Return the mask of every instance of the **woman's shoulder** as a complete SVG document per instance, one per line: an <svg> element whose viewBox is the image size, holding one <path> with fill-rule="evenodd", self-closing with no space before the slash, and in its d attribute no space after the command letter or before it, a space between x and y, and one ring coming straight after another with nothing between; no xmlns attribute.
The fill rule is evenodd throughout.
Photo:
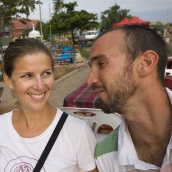
<svg viewBox="0 0 172 172"><path fill-rule="evenodd" d="M5 113L0 115L0 118L1 120L7 118L12 115L12 112L14 111L9 111L11 112L7 112Z"/></svg>
<svg viewBox="0 0 172 172"><path fill-rule="evenodd" d="M79 125L83 125L87 123L86 122L78 118L71 115L68 115L69 119L73 122Z"/></svg>
<svg viewBox="0 0 172 172"><path fill-rule="evenodd" d="M86 131L90 132L90 130L91 130L89 126L85 121L80 119L68 114L68 115L67 119L65 123L67 125L65 125L68 129L71 128L71 130L75 130L77 132L82 132L86 130ZM62 114L64 112L60 110Z"/></svg>
<svg viewBox="0 0 172 172"><path fill-rule="evenodd" d="M12 111L5 113L1 115L0 116L0 128L3 128L8 126L9 119L11 118L12 112Z"/></svg>
<svg viewBox="0 0 172 172"><path fill-rule="evenodd" d="M69 114L68 115L68 119L67 117L68 120L66 121L71 122L77 125L82 125L86 124L86 122ZM61 110L59 109L58 108L59 112L59 113L64 114L62 113L66 113Z"/></svg>
<svg viewBox="0 0 172 172"><path fill-rule="evenodd" d="M63 127L63 131L64 137L70 138L76 138L73 140L73 139L71 140L72 143L72 141L76 143L77 142L82 140L82 141L84 140L85 142L89 141L91 143L95 144L96 142L96 140L93 132L90 127L87 123L86 121L80 119L68 114L68 116L64 126Z"/></svg>

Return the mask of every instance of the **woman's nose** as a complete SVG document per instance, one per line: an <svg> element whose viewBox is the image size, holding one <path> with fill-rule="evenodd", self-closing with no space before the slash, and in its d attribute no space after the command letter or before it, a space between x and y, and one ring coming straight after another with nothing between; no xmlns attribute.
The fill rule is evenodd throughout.
<svg viewBox="0 0 172 172"><path fill-rule="evenodd" d="M45 85L42 78L41 77L37 77L36 79L35 77L35 84L34 85L35 89L42 90L44 89Z"/></svg>

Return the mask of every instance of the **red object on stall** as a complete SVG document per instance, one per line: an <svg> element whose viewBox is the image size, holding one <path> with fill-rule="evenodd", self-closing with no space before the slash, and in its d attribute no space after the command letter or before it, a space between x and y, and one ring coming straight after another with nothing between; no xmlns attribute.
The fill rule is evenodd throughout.
<svg viewBox="0 0 172 172"><path fill-rule="evenodd" d="M129 25L135 24L149 26L150 22L151 21L146 21L139 18L135 16L131 19L130 19L126 17L118 23L117 23L112 26L116 27L120 26Z"/></svg>
<svg viewBox="0 0 172 172"><path fill-rule="evenodd" d="M172 77L170 76L165 76L164 80L165 84L165 86L171 90L172 90Z"/></svg>
<svg viewBox="0 0 172 172"><path fill-rule="evenodd" d="M130 20L133 24L144 25L149 25L150 23L150 21L145 21L135 16Z"/></svg>
<svg viewBox="0 0 172 172"><path fill-rule="evenodd" d="M126 17L118 23L114 24L114 27L126 25L128 25L132 24L132 23L129 18Z"/></svg>

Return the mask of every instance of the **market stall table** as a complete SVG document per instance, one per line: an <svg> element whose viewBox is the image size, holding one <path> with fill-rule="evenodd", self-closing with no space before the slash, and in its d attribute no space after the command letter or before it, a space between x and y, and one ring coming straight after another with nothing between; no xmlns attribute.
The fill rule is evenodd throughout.
<svg viewBox="0 0 172 172"><path fill-rule="evenodd" d="M172 90L172 76L167 76L169 75L165 76L165 81L164 79L165 83L165 86L171 90Z"/></svg>
<svg viewBox="0 0 172 172"><path fill-rule="evenodd" d="M74 91L64 99L64 101L63 106L66 107L72 107L89 108L95 108L100 109L101 107L101 103L97 98L97 94L96 92L92 90L92 87L85 83L82 85Z"/></svg>
<svg viewBox="0 0 172 172"><path fill-rule="evenodd" d="M94 91L93 91L92 87L85 83L84 84L79 87L79 88L74 91L64 99L63 107L72 107L89 108L94 108L101 109L101 103L97 97L97 93ZM99 128L98 133L108 133L112 131L113 130L112 127L111 127L107 125L103 125Z"/></svg>

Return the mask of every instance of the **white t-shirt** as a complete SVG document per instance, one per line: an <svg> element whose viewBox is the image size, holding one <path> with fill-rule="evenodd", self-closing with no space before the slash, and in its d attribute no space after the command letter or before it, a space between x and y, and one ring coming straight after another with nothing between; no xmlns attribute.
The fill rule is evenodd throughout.
<svg viewBox="0 0 172 172"><path fill-rule="evenodd" d="M96 158L97 166L99 170L99 172L172 172L172 133L171 136L170 141L167 147L167 151L163 162L161 167L158 167L152 164L150 164L140 160L139 159L130 135L129 130L128 132L128 127L125 121L125 117L123 119L119 127L118 127L96 146L95 154ZM167 88L166 87L167 94L168 94L171 105L172 105L172 91Z"/></svg>
<svg viewBox="0 0 172 172"><path fill-rule="evenodd" d="M95 137L89 126L83 121L73 117L69 115L55 143L40 172L79 172L80 170L85 171L89 171L95 168L94 151L96 143ZM24 138L19 135L14 128L12 124L12 112L7 113L3 115L0 115L0 172L14 172L18 171L25 172L23 171L32 172L49 139L54 129L62 114L62 111L58 109L55 117L53 121L49 127L40 135L33 138Z"/></svg>

